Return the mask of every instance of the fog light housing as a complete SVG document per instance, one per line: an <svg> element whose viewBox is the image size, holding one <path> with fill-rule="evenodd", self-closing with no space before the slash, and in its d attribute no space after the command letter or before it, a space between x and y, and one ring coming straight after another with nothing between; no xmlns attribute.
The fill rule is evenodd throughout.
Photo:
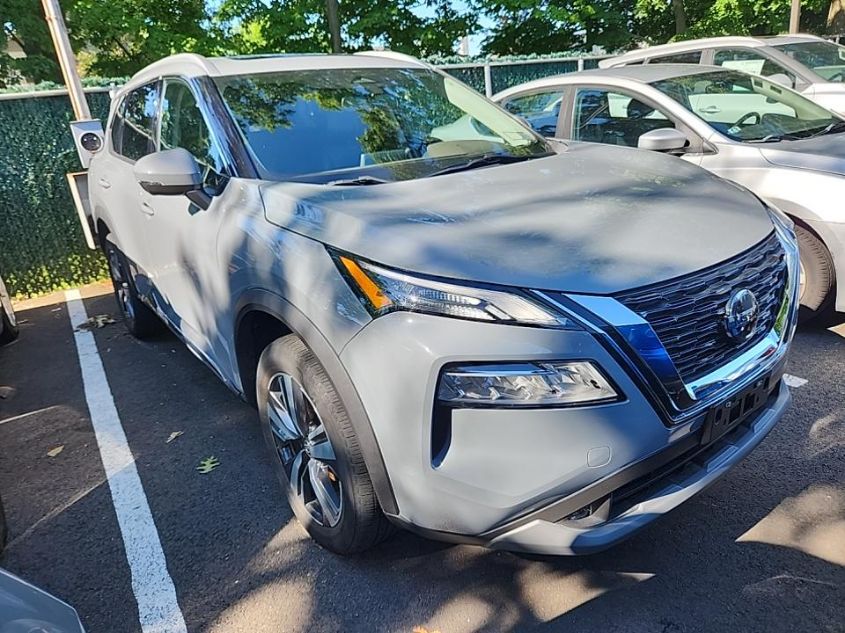
<svg viewBox="0 0 845 633"><path fill-rule="evenodd" d="M437 397L441 404L453 407L559 407L611 402L619 399L619 394L596 366L588 361L543 362L452 366L445 369L441 375Z"/></svg>

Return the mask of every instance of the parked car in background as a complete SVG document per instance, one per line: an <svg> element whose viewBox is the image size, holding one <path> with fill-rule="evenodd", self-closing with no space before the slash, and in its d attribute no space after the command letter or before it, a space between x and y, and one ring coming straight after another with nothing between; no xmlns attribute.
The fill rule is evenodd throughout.
<svg viewBox="0 0 845 633"><path fill-rule="evenodd" d="M7 571L0 569L0 633L85 633L84 628L75 610L64 602Z"/></svg>
<svg viewBox="0 0 845 633"><path fill-rule="evenodd" d="M8 343L16 339L19 333L17 321L11 299L7 290L2 276L0 276L0 344Z"/></svg>
<svg viewBox="0 0 845 633"><path fill-rule="evenodd" d="M725 68L685 65L651 64L644 66L630 66L549 77L514 87L495 95L494 99L538 129L548 129L548 109L556 110L555 138L651 149L676 156L744 186L792 217L801 250L801 292L802 318L809 319L834 307L845 312L845 292L837 281L845 279L845 211L839 201L845 191L845 120L779 83Z"/></svg>
<svg viewBox="0 0 845 633"><path fill-rule="evenodd" d="M167 58L141 71L116 93L107 125L107 147L90 162L91 206L126 324L135 336L147 336L163 320L235 391L256 404L275 467L297 517L316 541L335 552L350 553L371 547L389 534L390 522L439 539L553 554L588 553L615 544L711 484L757 446L785 411L791 396L781 377L795 323L799 269L792 222L751 193L671 157L591 144L573 146L547 141L516 118L450 76L410 57L371 52L352 56L294 56L208 59L191 54Z"/></svg>
<svg viewBox="0 0 845 633"><path fill-rule="evenodd" d="M845 113L845 47L813 35L800 34L765 37L722 37L692 40L635 50L620 56L600 61L599 66L605 68L647 64L670 63L713 65L746 72L771 79L794 89L827 108L839 113Z"/></svg>

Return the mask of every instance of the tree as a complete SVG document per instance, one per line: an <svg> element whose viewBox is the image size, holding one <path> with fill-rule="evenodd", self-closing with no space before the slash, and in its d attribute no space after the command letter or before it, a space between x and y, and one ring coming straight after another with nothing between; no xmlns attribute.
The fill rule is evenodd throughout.
<svg viewBox="0 0 845 633"><path fill-rule="evenodd" d="M0 37L0 88L10 84L19 83L21 79L36 83L42 81L61 81L61 75L51 39L40 3L35 0L0 0L0 23L2 30ZM6 52L8 46L12 43L22 50L26 56L16 60Z"/></svg>
<svg viewBox="0 0 845 633"><path fill-rule="evenodd" d="M595 45L611 50L626 46L632 39L631 28L633 13L631 3L625 0L484 0L476 0L475 6L493 21L494 26L482 45L486 53L511 54L548 53L573 49L588 50Z"/></svg>
<svg viewBox="0 0 845 633"><path fill-rule="evenodd" d="M176 52L195 52L209 55L219 49L220 41L218 34L212 26L205 0L121 0L117 2L105 0L67 0L62 3L71 37L76 49L93 51L88 72L105 76L129 75L158 59Z"/></svg>

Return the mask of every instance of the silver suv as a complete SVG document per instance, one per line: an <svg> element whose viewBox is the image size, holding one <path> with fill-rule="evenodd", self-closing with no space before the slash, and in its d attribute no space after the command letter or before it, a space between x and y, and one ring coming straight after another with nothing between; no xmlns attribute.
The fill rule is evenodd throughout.
<svg viewBox="0 0 845 633"><path fill-rule="evenodd" d="M317 542L339 553L365 550L399 524L435 538L544 553L587 553L612 545L708 486L757 446L789 406L789 392L781 377L796 318L797 250L791 223L748 191L671 157L622 148L546 141L519 120L451 77L411 58L367 52L361 55L212 59L180 54L141 71L115 96L107 128L107 145L90 163L91 200L98 236L110 262L115 292L130 332L150 336L163 320L234 391L256 404L274 463L296 516Z"/></svg>

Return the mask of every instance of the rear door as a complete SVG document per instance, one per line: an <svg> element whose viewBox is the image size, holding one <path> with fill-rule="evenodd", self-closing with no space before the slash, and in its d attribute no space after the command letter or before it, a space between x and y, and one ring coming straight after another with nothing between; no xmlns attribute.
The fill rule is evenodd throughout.
<svg viewBox="0 0 845 633"><path fill-rule="evenodd" d="M142 191L133 173L134 164L140 158L155 151L158 101L160 96L160 82L155 81L137 88L124 95L116 105L106 141L106 149L92 161L88 182L92 193L92 203L100 209L99 216L107 218L111 229L122 251L136 269L136 281L139 290L145 295L148 288L149 256L144 237L148 215L142 205L141 195Z"/></svg>

